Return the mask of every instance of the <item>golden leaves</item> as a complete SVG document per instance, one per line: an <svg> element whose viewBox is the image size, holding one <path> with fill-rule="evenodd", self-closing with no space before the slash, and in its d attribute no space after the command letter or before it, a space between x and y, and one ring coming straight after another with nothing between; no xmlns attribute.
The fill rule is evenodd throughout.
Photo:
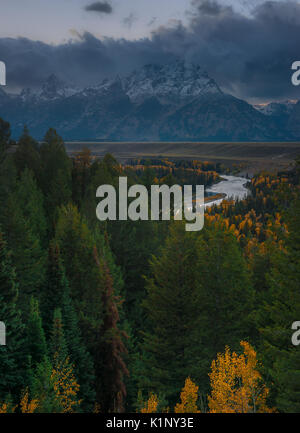
<svg viewBox="0 0 300 433"><path fill-rule="evenodd" d="M175 413L200 413L197 406L198 394L198 389L199 387L194 384L190 378L189 376L185 381L185 385L183 389L182 390L180 397L181 397L181 403L177 403L175 407Z"/></svg>
<svg viewBox="0 0 300 433"><path fill-rule="evenodd" d="M274 411L267 407L266 400L269 391L263 383L261 375L257 368L258 364L255 350L248 342L240 341L244 351L243 355L238 355L234 352L231 353L229 347L226 347L224 354L218 354L217 359L212 362L210 377L212 390L211 394L208 398L209 408L211 413L243 413L266 412Z"/></svg>
<svg viewBox="0 0 300 433"><path fill-rule="evenodd" d="M141 409L141 413L156 413L157 411L158 402L158 398L156 394L151 394L147 402L145 407Z"/></svg>
<svg viewBox="0 0 300 433"><path fill-rule="evenodd" d="M54 369L53 367L51 378L56 396L59 401L64 413L73 412L76 407L81 404L77 398L77 394L79 390L80 386L77 382L73 372L73 366L70 362L69 357L60 362L58 352L54 356Z"/></svg>

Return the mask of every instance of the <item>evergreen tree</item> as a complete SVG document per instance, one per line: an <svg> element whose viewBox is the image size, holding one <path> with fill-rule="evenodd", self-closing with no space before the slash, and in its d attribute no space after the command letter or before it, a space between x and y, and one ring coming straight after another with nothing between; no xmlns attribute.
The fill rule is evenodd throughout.
<svg viewBox="0 0 300 433"><path fill-rule="evenodd" d="M124 399L126 396L126 390L124 382L124 376L130 375L124 361L124 355L128 354L123 340L127 335L118 328L119 316L117 302L120 301L114 294L113 280L108 266L105 260L99 260L96 249L95 251L95 259L98 265L102 269L103 286L102 290L103 294L104 318L103 325L101 329L102 343L101 348L96 355L96 370L97 376L102 378L102 382L97 381L97 400L105 412L120 412L124 411Z"/></svg>
<svg viewBox="0 0 300 433"><path fill-rule="evenodd" d="M12 265L10 256L2 233L0 230L0 320L6 325L6 345L0 346L0 400L5 401L8 394L11 394L15 399L18 395L23 384L23 377L25 369L25 363L23 359L24 345L24 326L22 323L20 312L17 307L18 295L18 288L15 271Z"/></svg>
<svg viewBox="0 0 300 433"><path fill-rule="evenodd" d="M28 354L30 358L30 365L32 369L35 369L37 365L42 362L45 356L47 356L48 352L46 340L44 332L42 325L42 321L39 310L39 305L37 300L32 297L30 301L30 308L29 315L26 326L26 345L24 349Z"/></svg>
<svg viewBox="0 0 300 433"><path fill-rule="evenodd" d="M273 256L272 269L268 276L269 291L268 296L259 311L259 324L262 339L261 348L266 369L265 374L272 387L272 398L280 411L289 412L300 412L299 398L300 394L300 365L299 346L293 346L291 339L293 332L290 326L300 318L300 294L299 290L300 280L300 198L299 193L288 213L288 229L289 233L285 249L278 251Z"/></svg>
<svg viewBox="0 0 300 433"><path fill-rule="evenodd" d="M32 172L27 168L25 168L16 187L16 197L19 206L22 211L23 217L30 228L33 235L37 237L42 245L45 245L47 229L47 222L43 205L44 199L42 193L39 188Z"/></svg>
<svg viewBox="0 0 300 433"><path fill-rule="evenodd" d="M53 359L56 355L56 362L64 362L68 355L68 350L64 332L61 311L58 307L54 312L53 319L53 325L49 344L50 348L50 352Z"/></svg>
<svg viewBox="0 0 300 433"><path fill-rule="evenodd" d="M58 413L62 412L62 405L58 400L54 388L54 381L52 376L53 370L52 364L46 355L41 362L37 365L35 370L30 389L30 393L33 398L38 400L38 406L36 412L43 413Z"/></svg>
<svg viewBox="0 0 300 433"><path fill-rule="evenodd" d="M74 205L69 205L60 209L59 216L56 228L56 239L60 247L61 256L65 269L66 275L70 285L71 295L79 320L79 325L82 333L85 337L89 351L97 344L99 327L101 327L103 320L103 311L101 287L101 276L99 268L95 262L94 255L95 240L92 233Z"/></svg>
<svg viewBox="0 0 300 433"><path fill-rule="evenodd" d="M143 345L144 355L144 363L143 370L135 373L139 378L139 389L152 391L157 394L161 393L165 395L170 404L175 404L177 396L186 377L198 378L199 362L201 355L199 340L202 331L199 327L199 316L200 302L197 272L197 256L195 246L195 235L186 232L183 222L177 222L172 225L169 234L159 256L154 256L151 261L152 276L147 279L147 297L144 303L149 319Z"/></svg>
<svg viewBox="0 0 300 433"><path fill-rule="evenodd" d="M64 332L64 326L62 320L61 309L56 309L54 312L53 325L52 334L51 332L50 348L52 356L52 360L53 368L51 377L57 401L59 402L63 412L73 412L75 408L78 409L80 402L77 396L80 387L77 382L77 379L74 374L74 366L70 361L67 345Z"/></svg>
<svg viewBox="0 0 300 433"><path fill-rule="evenodd" d="M255 325L251 318L254 302L254 294L247 265L235 236L231 233L217 224L214 224L203 229L197 241L197 260L200 303L198 311L199 319L200 338L197 345L201 351L200 364L198 368L200 390L206 393L208 389L207 375L212 361L218 353L223 351L226 345L237 350L242 339L248 339L255 335Z"/></svg>
<svg viewBox="0 0 300 433"><path fill-rule="evenodd" d="M67 155L62 138L58 135L54 129L50 128L46 134L40 149L42 164L41 186L45 197L45 206L47 214L53 224L57 208L64 204L67 204L71 199L71 162Z"/></svg>
<svg viewBox="0 0 300 433"><path fill-rule="evenodd" d="M94 405L95 399L95 392L94 388L95 384L94 369L92 358L87 350L85 342L82 337L80 328L79 328L77 315L70 294L70 289L61 260L58 244L53 241L50 245L49 250L48 268L46 276L46 282L42 296L43 316L48 337L53 326L53 315L56 308L61 308L64 327L64 332L68 351L71 360L75 365L75 372L79 382L80 388L79 396L82 401L82 410L90 411Z"/></svg>
<svg viewBox="0 0 300 433"><path fill-rule="evenodd" d="M93 360L86 347L86 343L82 337L78 322L77 315L72 302L69 291L69 287L66 287L64 291L62 306L62 311L64 326L64 330L68 351L70 355L70 360L74 363L75 367L74 371L80 386L79 397L82 402L80 406L82 411L87 412L92 411L96 400L95 383L95 376Z"/></svg>
<svg viewBox="0 0 300 433"><path fill-rule="evenodd" d="M41 307L44 325L44 329L48 338L53 325L53 315L56 308L62 308L63 301L68 285L67 279L65 275L65 271L61 262L60 257L59 246L55 241L51 241L49 247L47 268L45 280L41 294Z"/></svg>
<svg viewBox="0 0 300 433"><path fill-rule="evenodd" d="M41 171L41 162L39 152L38 144L29 134L27 127L25 125L23 133L19 139L17 149L14 155L14 158L17 169L18 175L20 175L22 171L26 168L30 169L34 174L37 180L39 179Z"/></svg>
<svg viewBox="0 0 300 433"><path fill-rule="evenodd" d="M31 231L30 222L25 219L21 208L15 193L13 193L7 198L5 208L2 213L1 218L2 225L7 238L8 245L12 253L12 257L16 270L17 277L19 282L19 304L23 311L28 311L29 302L31 296L38 298L40 288L44 281L45 269L45 255L40 243L39 238Z"/></svg>
<svg viewBox="0 0 300 433"><path fill-rule="evenodd" d="M12 143L11 139L11 135L10 124L2 119L1 117L0 120L0 165L3 161L3 160L6 156L7 150L8 150Z"/></svg>

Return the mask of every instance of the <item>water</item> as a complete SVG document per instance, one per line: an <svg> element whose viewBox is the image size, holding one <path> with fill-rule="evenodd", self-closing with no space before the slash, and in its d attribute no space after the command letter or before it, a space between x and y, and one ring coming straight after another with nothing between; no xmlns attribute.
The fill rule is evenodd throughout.
<svg viewBox="0 0 300 433"><path fill-rule="evenodd" d="M232 176L226 175L222 175L222 181L206 189L207 193L217 194L220 193L226 194L226 199L232 198L233 200L242 199L246 198L249 193L249 191L245 186L248 181L246 178L242 177ZM222 198L205 204L205 207L214 205L215 204L219 204L225 199Z"/></svg>

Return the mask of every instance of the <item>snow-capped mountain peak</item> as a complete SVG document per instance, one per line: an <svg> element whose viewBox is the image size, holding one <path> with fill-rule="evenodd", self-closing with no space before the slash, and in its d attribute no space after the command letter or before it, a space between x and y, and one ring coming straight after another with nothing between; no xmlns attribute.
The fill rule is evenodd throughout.
<svg viewBox="0 0 300 433"><path fill-rule="evenodd" d="M54 74L51 74L42 84L40 88L34 90L27 88L23 89L20 95L23 101L29 100L37 102L38 101L48 101L66 97L71 96L79 91L78 88L67 85L62 81Z"/></svg>
<svg viewBox="0 0 300 433"><path fill-rule="evenodd" d="M275 115L286 114L290 114L294 107L297 102L297 100L286 100L284 101L272 102L265 104L259 104L253 105L254 108L264 114L270 116Z"/></svg>
<svg viewBox="0 0 300 433"><path fill-rule="evenodd" d="M197 97L208 94L222 94L222 92L214 80L209 77L206 72L201 69L199 65L182 61L177 61L164 65L149 64L131 74L123 80L123 87L125 92L133 102L140 102L148 98L155 97L159 99L161 103L168 102L177 102L191 100Z"/></svg>

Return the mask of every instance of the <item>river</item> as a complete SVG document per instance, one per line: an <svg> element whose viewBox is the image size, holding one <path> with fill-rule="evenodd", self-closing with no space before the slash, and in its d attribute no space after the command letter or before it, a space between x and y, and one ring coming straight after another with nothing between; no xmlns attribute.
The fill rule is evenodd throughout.
<svg viewBox="0 0 300 433"><path fill-rule="evenodd" d="M229 199L231 198L235 200L238 199L244 199L249 194L249 190L245 186L248 181L247 178L228 175L222 175L221 178L225 179L207 188L205 192L212 194L217 194L219 193L226 194L226 197L206 203L204 207L209 207L215 204L220 204L224 199Z"/></svg>

